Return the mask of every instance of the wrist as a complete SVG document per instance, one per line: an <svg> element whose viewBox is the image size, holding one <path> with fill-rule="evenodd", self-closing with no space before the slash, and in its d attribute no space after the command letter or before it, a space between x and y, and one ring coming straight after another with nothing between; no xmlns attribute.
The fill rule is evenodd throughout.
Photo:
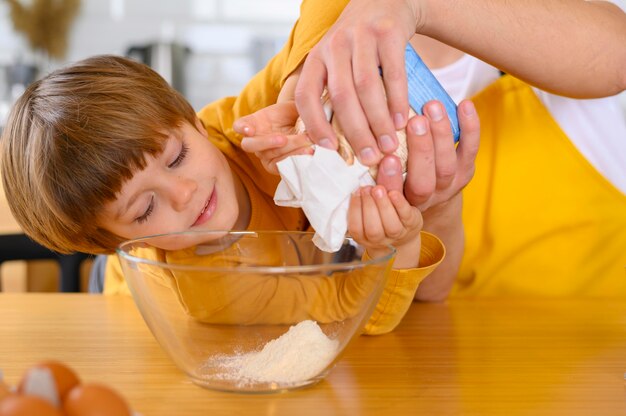
<svg viewBox="0 0 626 416"><path fill-rule="evenodd" d="M406 1L407 5L411 11L414 17L415 27L414 33L421 33L426 23L427 19L427 13L429 6L430 0L410 0Z"/></svg>
<svg viewBox="0 0 626 416"><path fill-rule="evenodd" d="M443 231L444 232L450 229L454 229L458 227L462 224L462 205L463 207L462 193L460 192L446 201L430 207L422 213L424 221L424 230L438 234Z"/></svg>
<svg viewBox="0 0 626 416"><path fill-rule="evenodd" d="M396 253L393 265L393 269L406 269L419 267L419 262L421 247L421 232L418 231L415 235L399 244L395 243L391 245L396 249ZM366 249L367 255L371 258L375 258L387 254L387 248L368 247Z"/></svg>
<svg viewBox="0 0 626 416"><path fill-rule="evenodd" d="M446 21L447 10L455 6L450 4L452 0L443 1L437 0L414 0L415 13L417 18L416 33L417 33L429 36L433 33L435 33L441 28L437 27Z"/></svg>
<svg viewBox="0 0 626 416"><path fill-rule="evenodd" d="M421 247L421 232L417 232L416 236L402 244L394 245L396 249L396 256L394 260L393 269L406 269L419 267L419 262Z"/></svg>
<svg viewBox="0 0 626 416"><path fill-rule="evenodd" d="M431 218L458 212L462 209L462 192L458 192L458 193L448 199L444 201L431 206L424 210L421 214L425 217L427 216Z"/></svg>

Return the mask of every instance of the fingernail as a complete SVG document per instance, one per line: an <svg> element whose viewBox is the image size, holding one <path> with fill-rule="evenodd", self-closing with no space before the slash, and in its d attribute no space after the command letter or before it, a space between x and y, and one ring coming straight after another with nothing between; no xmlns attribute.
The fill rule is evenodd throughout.
<svg viewBox="0 0 626 416"><path fill-rule="evenodd" d="M427 132L426 120L422 118L417 118L412 122L412 126L414 133L421 136L426 134Z"/></svg>
<svg viewBox="0 0 626 416"><path fill-rule="evenodd" d="M380 137L379 141L381 149L385 152L389 153L393 152L396 148L397 147L397 143L395 141L391 136L387 135L384 135Z"/></svg>
<svg viewBox="0 0 626 416"><path fill-rule="evenodd" d="M428 114L433 121L438 121L442 120L443 116L443 111L440 104L436 103L435 104L431 104L427 109Z"/></svg>
<svg viewBox="0 0 626 416"><path fill-rule="evenodd" d="M464 101L463 104L462 109L465 115L469 116L473 116L476 114L476 110L474 104L470 101Z"/></svg>
<svg viewBox="0 0 626 416"><path fill-rule="evenodd" d="M376 162L377 161L376 152L370 147L366 147L361 150L360 154L361 158L361 162L366 165L368 165Z"/></svg>
<svg viewBox="0 0 626 416"><path fill-rule="evenodd" d="M384 191L379 187L375 187L372 193L375 198L380 199L384 197Z"/></svg>
<svg viewBox="0 0 626 416"><path fill-rule="evenodd" d="M392 158L387 158L382 161L382 169L385 175L390 176L395 176L399 171L400 167L395 158L391 157Z"/></svg>
<svg viewBox="0 0 626 416"><path fill-rule="evenodd" d="M395 126L396 129L399 130L405 127L405 121L404 116L400 113L395 113L393 117Z"/></svg>
<svg viewBox="0 0 626 416"><path fill-rule="evenodd" d="M334 150L334 147L330 139L324 138L322 138L318 143L320 146L325 148Z"/></svg>

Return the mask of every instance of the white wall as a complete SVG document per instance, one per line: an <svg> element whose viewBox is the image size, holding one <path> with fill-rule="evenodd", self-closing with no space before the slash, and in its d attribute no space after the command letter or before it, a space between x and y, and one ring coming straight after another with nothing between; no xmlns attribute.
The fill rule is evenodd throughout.
<svg viewBox="0 0 626 416"><path fill-rule="evenodd" d="M130 44L142 44L172 37L176 41L187 44L192 50L187 68L187 97L196 109L211 101L224 96L237 94L242 87L277 49L281 47L299 13L300 0L82 0L82 6L78 17L72 29L66 61L74 61L96 54L124 54ZM9 63L25 52L25 40L13 32L8 3L0 1L0 65ZM63 63L54 63L47 69L51 69Z"/></svg>

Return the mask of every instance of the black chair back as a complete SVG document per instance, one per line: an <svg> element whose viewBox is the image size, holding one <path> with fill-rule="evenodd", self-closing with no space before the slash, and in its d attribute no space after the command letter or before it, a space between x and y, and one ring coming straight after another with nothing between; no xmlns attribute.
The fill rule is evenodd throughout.
<svg viewBox="0 0 626 416"><path fill-rule="evenodd" d="M0 266L4 261L26 260L57 260L60 269L59 288L59 292L80 292L80 267L83 261L94 256L83 253L61 254L48 249L33 241L24 234L5 234L0 236ZM0 279L0 291L2 289Z"/></svg>

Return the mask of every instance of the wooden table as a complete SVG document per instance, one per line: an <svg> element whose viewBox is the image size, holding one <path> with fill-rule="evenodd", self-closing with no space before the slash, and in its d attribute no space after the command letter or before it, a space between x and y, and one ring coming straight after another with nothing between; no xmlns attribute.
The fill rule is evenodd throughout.
<svg viewBox="0 0 626 416"><path fill-rule="evenodd" d="M85 381L104 382L120 391L143 416L222 415L522 415L626 415L626 300L576 301L519 301L501 300L451 301L445 304L415 304L396 332L383 336L358 338L326 380L310 388L281 394L253 395L214 392L195 386L172 364L151 335L130 298L80 294L0 294L0 364L10 385L17 383L25 369L42 359L59 359L71 365Z"/></svg>

